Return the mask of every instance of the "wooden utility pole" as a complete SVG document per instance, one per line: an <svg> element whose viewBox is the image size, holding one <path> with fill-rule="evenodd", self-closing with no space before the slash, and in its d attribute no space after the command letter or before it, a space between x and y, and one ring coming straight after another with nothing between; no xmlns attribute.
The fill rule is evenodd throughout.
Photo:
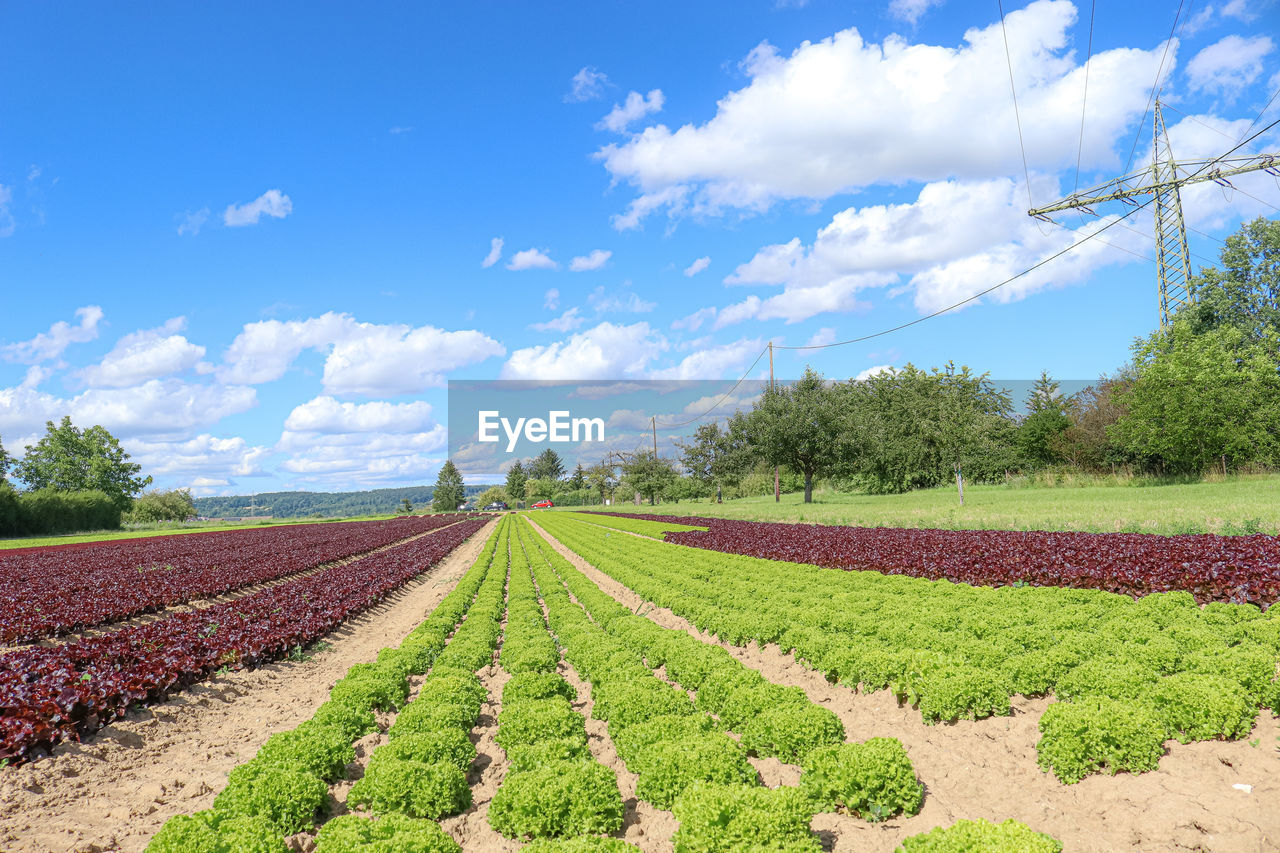
<svg viewBox="0 0 1280 853"><path fill-rule="evenodd" d="M656 416L651 416L651 423L653 430L653 452L656 460L658 456L658 452L656 438Z"/></svg>
<svg viewBox="0 0 1280 853"><path fill-rule="evenodd" d="M770 388L773 389L774 385L774 370L773 347L772 341L768 343L769 353L770 377ZM780 502L779 466L775 464L775 502Z"/></svg>

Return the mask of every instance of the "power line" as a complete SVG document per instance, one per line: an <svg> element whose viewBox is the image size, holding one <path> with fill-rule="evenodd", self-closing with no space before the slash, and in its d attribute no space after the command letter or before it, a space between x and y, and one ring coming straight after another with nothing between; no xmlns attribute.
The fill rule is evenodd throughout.
<svg viewBox="0 0 1280 853"><path fill-rule="evenodd" d="M1280 88L1279 86L1250 125L1245 131L1245 135L1247 135L1267 111L1279 95L1280 97Z"/></svg>
<svg viewBox="0 0 1280 853"><path fill-rule="evenodd" d="M1087 108L1087 100L1089 75L1092 53L1092 43L1096 5L1096 0L1091 0L1091 7L1087 54L1085 65L1084 91L1082 101L1081 119L1078 146L1077 164L1073 192L1078 190L1082 156L1084 131Z"/></svg>
<svg viewBox="0 0 1280 853"><path fill-rule="evenodd" d="M1029 171L1020 119L1020 114L1017 102L1011 58L1005 24L1005 14L1003 9L1002 0L997 0L1000 17L1010 83L1018 135L1026 185L1029 206L1034 206L1031 195Z"/></svg>
<svg viewBox="0 0 1280 853"><path fill-rule="evenodd" d="M674 424L664 424L664 429L673 429L682 427L701 419L714 410L738 388L756 366L769 347L765 346L760 352L752 363L740 378L710 407L700 414L688 420Z"/></svg>
<svg viewBox="0 0 1280 853"><path fill-rule="evenodd" d="M1195 116L1187 113L1170 104L1162 102L1162 108L1172 110L1189 119L1233 142L1237 141L1237 138L1201 120Z"/></svg>

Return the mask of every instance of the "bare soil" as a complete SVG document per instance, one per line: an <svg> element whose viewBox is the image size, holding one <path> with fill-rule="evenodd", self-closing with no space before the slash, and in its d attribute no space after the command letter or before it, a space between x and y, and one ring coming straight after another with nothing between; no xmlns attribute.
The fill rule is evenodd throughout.
<svg viewBox="0 0 1280 853"><path fill-rule="evenodd" d="M324 638L325 646L299 661L284 661L218 677L191 687L170 700L124 718L103 729L91 742L58 745L48 758L0 772L0 850L49 852L141 851L167 818L207 808L224 785L231 769L252 757L270 734L289 729L309 718L352 664L374 660L379 649L398 643L432 611L477 557L493 524L480 530L445 559L376 606L355 617Z"/></svg>
<svg viewBox="0 0 1280 853"><path fill-rule="evenodd" d="M1036 766L1038 720L1051 700L1015 697L1013 716L926 726L917 710L901 707L887 690L864 694L827 682L823 675L807 668L774 645L737 647L722 643L669 610L648 605L644 614L663 627L683 630L705 642L719 645L775 683L801 687L813 701L832 710L843 721L850 742L877 736L896 736L904 745L926 790L921 814L874 824L847 815L821 814L811 824L833 851L892 851L906 837L962 819L1017 819L1062 841L1070 853L1111 853L1115 851L1211 851L1215 853L1257 853L1280 850L1280 720L1264 710L1248 738L1232 742L1210 741L1183 745L1171 740L1157 770L1145 774L1093 775L1074 785L1064 785ZM541 531L556 549L616 600L635 610L644 600Z"/></svg>

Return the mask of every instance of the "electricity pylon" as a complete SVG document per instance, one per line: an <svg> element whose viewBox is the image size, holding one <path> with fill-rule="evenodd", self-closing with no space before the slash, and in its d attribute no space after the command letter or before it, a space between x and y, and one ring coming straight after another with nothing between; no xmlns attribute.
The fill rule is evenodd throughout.
<svg viewBox="0 0 1280 853"><path fill-rule="evenodd" d="M1175 162L1171 150L1159 100L1155 103L1153 137L1153 161L1151 166L1111 180L1091 189L1077 192L1052 204L1027 211L1031 216L1048 221L1047 214L1070 209L1080 210L1093 214L1092 206L1115 199L1137 207L1134 197L1154 195L1158 296L1161 327L1167 326L1178 309L1195 298L1190 286L1191 266L1179 188L1192 184L1211 181L1230 187L1229 177L1261 170L1280 177L1280 153Z"/></svg>

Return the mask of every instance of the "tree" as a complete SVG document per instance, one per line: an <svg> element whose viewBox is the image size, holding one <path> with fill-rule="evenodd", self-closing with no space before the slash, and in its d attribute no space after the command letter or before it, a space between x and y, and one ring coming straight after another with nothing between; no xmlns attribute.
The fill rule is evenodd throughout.
<svg viewBox="0 0 1280 853"><path fill-rule="evenodd" d="M584 468L580 462L576 466L573 473L570 477L568 482L571 489L576 490L585 489L587 485Z"/></svg>
<svg viewBox="0 0 1280 853"><path fill-rule="evenodd" d="M1111 376L1103 376L1096 382L1069 398L1066 410L1070 423L1066 430L1051 439L1051 447L1055 455L1074 467L1095 471L1104 471L1117 465L1134 461L1134 457L1115 443L1108 434L1108 428L1119 420L1126 412L1123 393L1134 380L1132 368L1126 368Z"/></svg>
<svg viewBox="0 0 1280 853"><path fill-rule="evenodd" d="M965 477L971 480L993 479L1014 463L1012 403L1007 392L995 388L986 375L975 375L966 366L958 370L950 363L942 369L921 370L910 364L892 373L881 373L859 383L851 383L846 400L846 419L855 421L860 456L855 467L874 492L897 492L935 486L953 477L961 494Z"/></svg>
<svg viewBox="0 0 1280 853"><path fill-rule="evenodd" d="M1066 413L1068 401L1059 392L1059 384L1050 377L1046 371L1042 371L1040 378L1036 380L1032 391L1027 400L1028 414L1018 426L1017 442L1025 458L1033 465L1044 466L1058 461L1056 439L1072 424Z"/></svg>
<svg viewBox="0 0 1280 853"><path fill-rule="evenodd" d="M531 463L528 473L528 479L544 479L558 481L564 479L565 471L562 459L553 449L547 448Z"/></svg>
<svg viewBox="0 0 1280 853"><path fill-rule="evenodd" d="M671 460L656 456L652 451L643 451L628 458L622 465L622 477L635 491L648 498L651 504L657 504L657 499L676 478L677 474Z"/></svg>
<svg viewBox="0 0 1280 853"><path fill-rule="evenodd" d="M432 498L432 507L434 511L441 512L455 511L465 501L465 490L462 476L451 460L446 460L439 473L434 488Z"/></svg>
<svg viewBox="0 0 1280 853"><path fill-rule="evenodd" d="M526 483L526 496L529 501L536 501L554 499L562 491L563 485L560 481L547 478L531 478Z"/></svg>
<svg viewBox="0 0 1280 853"><path fill-rule="evenodd" d="M481 507L487 506L493 503L506 503L508 500L508 495L504 487L495 485L490 487L478 496L476 500Z"/></svg>
<svg viewBox="0 0 1280 853"><path fill-rule="evenodd" d="M64 417L56 428L51 420L46 423L46 433L36 444L31 446L15 469L15 475L33 490L78 491L96 490L107 494L122 512L131 508L133 498L152 482L151 476L139 477L141 466L128 461L131 457L121 447L117 439L103 427L96 425L83 431L72 425L69 415Z"/></svg>
<svg viewBox="0 0 1280 853"><path fill-rule="evenodd" d="M749 431L750 442L767 462L776 465L787 465L805 476L804 502L811 503L814 477L825 475L839 459L838 446L841 424L835 396L823 381L822 376L807 367L801 379L790 385L778 385L769 389L755 405L750 416Z"/></svg>
<svg viewBox="0 0 1280 853"><path fill-rule="evenodd" d="M1106 431L1116 443L1136 454L1155 457L1174 472L1199 473L1216 464L1274 463L1280 459L1280 376L1277 372L1280 337L1272 330L1261 340L1252 340L1244 329L1229 323L1198 333L1191 322L1181 319L1134 346L1137 379L1123 393L1120 401L1127 413Z"/></svg>
<svg viewBox="0 0 1280 853"><path fill-rule="evenodd" d="M1270 333L1280 328L1280 220L1270 220L1260 217L1249 223L1243 224L1236 233L1228 237L1220 254L1221 268L1207 267L1191 279L1189 286L1193 299L1179 311L1178 317L1187 321L1193 334L1199 335L1224 326L1231 326L1241 331L1245 342L1260 343L1268 340Z"/></svg>
<svg viewBox="0 0 1280 853"><path fill-rule="evenodd" d="M2 442L0 442L0 481L3 481L7 475L9 467L12 463L12 459L4 448Z"/></svg>
<svg viewBox="0 0 1280 853"><path fill-rule="evenodd" d="M614 467L605 460L587 469L585 474L589 487L599 492L602 504L606 498L611 497L617 484L614 474Z"/></svg>
<svg viewBox="0 0 1280 853"><path fill-rule="evenodd" d="M400 508L401 513L405 515L411 514L413 510L412 502L407 497L402 499L402 502Z"/></svg>
<svg viewBox="0 0 1280 853"><path fill-rule="evenodd" d="M135 500L128 515L128 520L132 522L185 521L197 515L192 493L187 489L174 489L169 491L153 490L145 493Z"/></svg>
<svg viewBox="0 0 1280 853"><path fill-rule="evenodd" d="M507 472L505 488L507 494L512 501L519 502L525 500L526 494L526 483L528 478L524 467L520 461L516 461Z"/></svg>

